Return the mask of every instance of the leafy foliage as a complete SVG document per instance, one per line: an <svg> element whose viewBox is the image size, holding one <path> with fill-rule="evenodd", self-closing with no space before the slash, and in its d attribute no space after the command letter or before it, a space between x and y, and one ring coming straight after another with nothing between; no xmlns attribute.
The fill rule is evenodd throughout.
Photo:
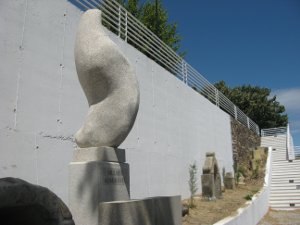
<svg viewBox="0 0 300 225"><path fill-rule="evenodd" d="M138 0L117 0L122 5L134 16L138 19L159 38L176 52L178 52L182 57L186 54L182 52L179 52L180 46L181 37L179 35L177 31L177 23L168 23L168 15L167 11L163 7L162 0L157 0L152 2L148 1L141 5Z"/></svg>
<svg viewBox="0 0 300 225"><path fill-rule="evenodd" d="M276 127L287 126L288 121L288 117L285 111L285 107L276 100L276 95L271 97L271 89L255 86L245 85L232 88L228 87L224 81L221 81L217 83L216 82L215 87L220 91L246 114L254 121L256 122L261 129L268 128L272 128Z"/></svg>
<svg viewBox="0 0 300 225"><path fill-rule="evenodd" d="M198 189L197 186L197 167L195 161L194 163L190 165L189 170L189 186L190 192L191 194L189 207L191 208L195 207L194 201L194 197Z"/></svg>

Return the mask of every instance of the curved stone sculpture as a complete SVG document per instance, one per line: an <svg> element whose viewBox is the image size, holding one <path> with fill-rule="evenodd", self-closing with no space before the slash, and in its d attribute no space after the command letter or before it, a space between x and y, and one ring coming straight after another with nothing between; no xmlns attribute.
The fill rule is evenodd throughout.
<svg viewBox="0 0 300 225"><path fill-rule="evenodd" d="M120 51L115 43L109 37L101 23L101 11L96 9L87 11L82 15L76 37L75 52L75 62L79 80L87 98L90 107L83 125L75 135L75 139L78 146L83 148L104 146L117 147L125 140L133 125L138 111L139 103L139 91L137 79L133 69L126 58Z"/></svg>

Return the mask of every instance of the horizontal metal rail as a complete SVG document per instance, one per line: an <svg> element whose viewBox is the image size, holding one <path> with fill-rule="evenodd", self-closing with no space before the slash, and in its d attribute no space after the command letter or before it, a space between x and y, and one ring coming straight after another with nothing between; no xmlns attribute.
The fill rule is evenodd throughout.
<svg viewBox="0 0 300 225"><path fill-rule="evenodd" d="M261 134L258 125L236 106L222 93L196 70L183 59L170 47L163 42L151 31L137 19L127 11L127 10L114 0L75 0L82 8L84 10L95 8L99 8L102 12L102 24L129 44L136 48L174 75L183 82L201 94L211 102L216 105L257 134Z"/></svg>
<svg viewBox="0 0 300 225"><path fill-rule="evenodd" d="M283 135L287 134L287 127L278 127L280 128L276 128L262 129L261 131L261 135L262 137L267 136L275 136L285 134Z"/></svg>

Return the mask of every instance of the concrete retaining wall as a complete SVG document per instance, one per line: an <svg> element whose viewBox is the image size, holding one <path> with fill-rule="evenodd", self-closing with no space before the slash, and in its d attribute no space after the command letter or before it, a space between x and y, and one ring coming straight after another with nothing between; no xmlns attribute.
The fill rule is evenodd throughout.
<svg viewBox="0 0 300 225"><path fill-rule="evenodd" d="M68 190L68 166L75 146L73 135L79 128L88 109L88 105L76 75L73 52L76 27L82 12L67 1L59 0L13 0L9 1L0 1L0 103L0 177L14 176L47 187L67 202ZM137 74L141 92L141 101L139 113L132 131L126 140L120 147L126 149L127 161L130 165L131 193L132 198L141 198L158 195L182 195L184 199L189 196L188 182L189 176L188 169L190 164L196 161L199 171L199 179L206 151L215 151L220 168L225 167L226 171L232 171L232 149L230 119L228 115L138 51L110 33L112 37L134 66Z"/></svg>

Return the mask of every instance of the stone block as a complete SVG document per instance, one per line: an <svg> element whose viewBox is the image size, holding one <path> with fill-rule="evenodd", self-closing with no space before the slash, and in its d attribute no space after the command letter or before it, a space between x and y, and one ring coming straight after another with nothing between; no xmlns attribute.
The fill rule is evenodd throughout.
<svg viewBox="0 0 300 225"><path fill-rule="evenodd" d="M69 168L69 201L70 209L74 217L75 224L94 225L98 225L98 213L99 215L98 206L99 202L125 200L129 200L130 196L129 177L129 165L126 163L122 163L98 161L90 161L88 162L71 162Z"/></svg>
<svg viewBox="0 0 300 225"><path fill-rule="evenodd" d="M182 214L181 207L181 200L180 196L163 196L161 197L157 197L149 198L149 200L152 200L152 206L154 207L155 211L154 210L155 221L154 225L181 225L181 212Z"/></svg>
<svg viewBox="0 0 300 225"><path fill-rule="evenodd" d="M230 172L228 173L226 173L224 180L225 188L228 189L234 189L235 187L235 180L232 173Z"/></svg>
<svg viewBox="0 0 300 225"><path fill-rule="evenodd" d="M216 173L215 179L214 183L215 181L214 189L215 187L215 197L219 199L220 198L222 197L222 192L221 181L221 177L219 173L217 175Z"/></svg>
<svg viewBox="0 0 300 225"><path fill-rule="evenodd" d="M215 186L214 179L214 175L212 174L204 174L201 176L202 188L202 196L205 198L214 198L215 196L215 191L214 184Z"/></svg>
<svg viewBox="0 0 300 225"><path fill-rule="evenodd" d="M98 161L118 162L122 163L126 161L125 152L125 150L111 147L102 146L103 147L78 148L74 151L73 158L73 162Z"/></svg>
<svg viewBox="0 0 300 225"><path fill-rule="evenodd" d="M180 196L172 196L170 197L156 197L139 200L120 201L108 202L104 202L99 204L99 225L115 225L113 224L122 225L181 225L181 205Z"/></svg>

